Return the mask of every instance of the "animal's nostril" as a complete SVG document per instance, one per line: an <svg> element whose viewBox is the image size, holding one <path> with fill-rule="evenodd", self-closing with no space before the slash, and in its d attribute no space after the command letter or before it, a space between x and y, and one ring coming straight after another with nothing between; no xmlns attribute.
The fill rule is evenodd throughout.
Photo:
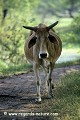
<svg viewBox="0 0 80 120"><path fill-rule="evenodd" d="M47 57L47 53L41 53L40 56L42 58L46 58Z"/></svg>

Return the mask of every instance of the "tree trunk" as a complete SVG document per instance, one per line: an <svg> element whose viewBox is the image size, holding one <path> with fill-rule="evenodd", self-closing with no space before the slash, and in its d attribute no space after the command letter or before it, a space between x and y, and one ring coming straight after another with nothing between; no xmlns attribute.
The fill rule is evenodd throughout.
<svg viewBox="0 0 80 120"><path fill-rule="evenodd" d="M73 18L74 18L73 14L72 9L69 9L68 12L70 17Z"/></svg>

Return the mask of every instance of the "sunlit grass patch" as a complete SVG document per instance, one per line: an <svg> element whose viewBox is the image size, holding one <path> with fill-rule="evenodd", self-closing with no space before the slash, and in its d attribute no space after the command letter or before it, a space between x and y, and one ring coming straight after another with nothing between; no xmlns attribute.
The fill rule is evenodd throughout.
<svg viewBox="0 0 80 120"><path fill-rule="evenodd" d="M57 24L56 28L66 27L70 25L73 19L71 18L63 17L65 18L58 18L55 16L47 16L47 17L44 22L46 22L44 23L48 25L51 24L56 21L59 21L58 26Z"/></svg>
<svg viewBox="0 0 80 120"><path fill-rule="evenodd" d="M63 18L59 19L59 22L58 27L66 27L70 25L73 19L71 18Z"/></svg>
<svg viewBox="0 0 80 120"><path fill-rule="evenodd" d="M56 68L59 67L57 68L62 67L66 67L76 65L80 65L80 59L78 59L76 60L70 61L58 63L57 62L55 66Z"/></svg>
<svg viewBox="0 0 80 120"><path fill-rule="evenodd" d="M79 47L74 47L76 48L72 47L74 48L69 48L69 50L66 46L66 48L63 48L60 56L58 60L57 59L57 63L63 63L61 62L66 63L72 61L70 62L75 61L76 61L80 59L80 51ZM80 65L80 62L79 63Z"/></svg>

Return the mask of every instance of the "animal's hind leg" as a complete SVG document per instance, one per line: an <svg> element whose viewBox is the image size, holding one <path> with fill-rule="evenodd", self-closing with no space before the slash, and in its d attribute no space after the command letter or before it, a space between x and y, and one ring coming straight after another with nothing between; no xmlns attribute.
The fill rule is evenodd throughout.
<svg viewBox="0 0 80 120"><path fill-rule="evenodd" d="M37 84L37 97L36 102L41 102L41 98L40 89L41 81L39 75L39 66L36 62L35 64L33 64L34 73L36 78Z"/></svg>

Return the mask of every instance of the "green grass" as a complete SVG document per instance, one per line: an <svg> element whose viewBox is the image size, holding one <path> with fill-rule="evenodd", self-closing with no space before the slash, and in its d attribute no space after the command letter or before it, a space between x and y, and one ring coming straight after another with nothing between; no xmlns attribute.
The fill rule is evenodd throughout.
<svg viewBox="0 0 80 120"><path fill-rule="evenodd" d="M61 28L62 27L66 27L70 26L71 23L73 19L71 18L61 18L59 21L58 27Z"/></svg>
<svg viewBox="0 0 80 120"><path fill-rule="evenodd" d="M0 68L0 75L4 75L2 76L6 75L10 75L17 74L24 73L28 71L32 68L32 65L28 64L23 64L21 65L17 65L6 67L4 67L4 66Z"/></svg>
<svg viewBox="0 0 80 120"><path fill-rule="evenodd" d="M56 21L59 21L58 25L55 27L58 28L70 26L71 23L73 19L71 18L58 18L55 16L50 17L52 16L49 17L49 16L45 19L44 23L47 25L49 25Z"/></svg>
<svg viewBox="0 0 80 120"><path fill-rule="evenodd" d="M40 106L43 110L43 111L51 113L58 113L58 117L57 115L56 120L79 120L80 118L80 73L70 73L72 74L67 75L58 82L54 90L53 89L54 94L54 98L50 100L43 100L42 106L41 104ZM51 117L50 115L50 120L54 120L52 115Z"/></svg>
<svg viewBox="0 0 80 120"><path fill-rule="evenodd" d="M3 64L0 68L0 76L2 76L3 74L3 76L7 75L11 75L16 74L25 73L31 69L32 69L32 65L28 64L19 64L21 65L8 66L10 67L6 66L6 68ZM72 65L76 65L80 64L80 59L72 61L71 61L59 63L56 63L55 65L56 69L58 67L64 67Z"/></svg>
<svg viewBox="0 0 80 120"><path fill-rule="evenodd" d="M80 65L80 59L77 59L77 60L65 62L60 63L56 63L55 66L57 68L62 67L66 67L76 65Z"/></svg>
<svg viewBox="0 0 80 120"><path fill-rule="evenodd" d="M57 100L56 103L55 105L54 103L53 109L54 111L54 106L57 113L57 111L59 112L61 117L64 116L64 118L69 117L66 119L77 120L78 120L78 118L79 116L80 118L80 112L79 114L80 110L79 112L80 108L80 73L73 73L71 74L64 77L66 78L61 79L61 80L57 87L55 91L55 99ZM75 119L76 117L77 117L77 119Z"/></svg>

